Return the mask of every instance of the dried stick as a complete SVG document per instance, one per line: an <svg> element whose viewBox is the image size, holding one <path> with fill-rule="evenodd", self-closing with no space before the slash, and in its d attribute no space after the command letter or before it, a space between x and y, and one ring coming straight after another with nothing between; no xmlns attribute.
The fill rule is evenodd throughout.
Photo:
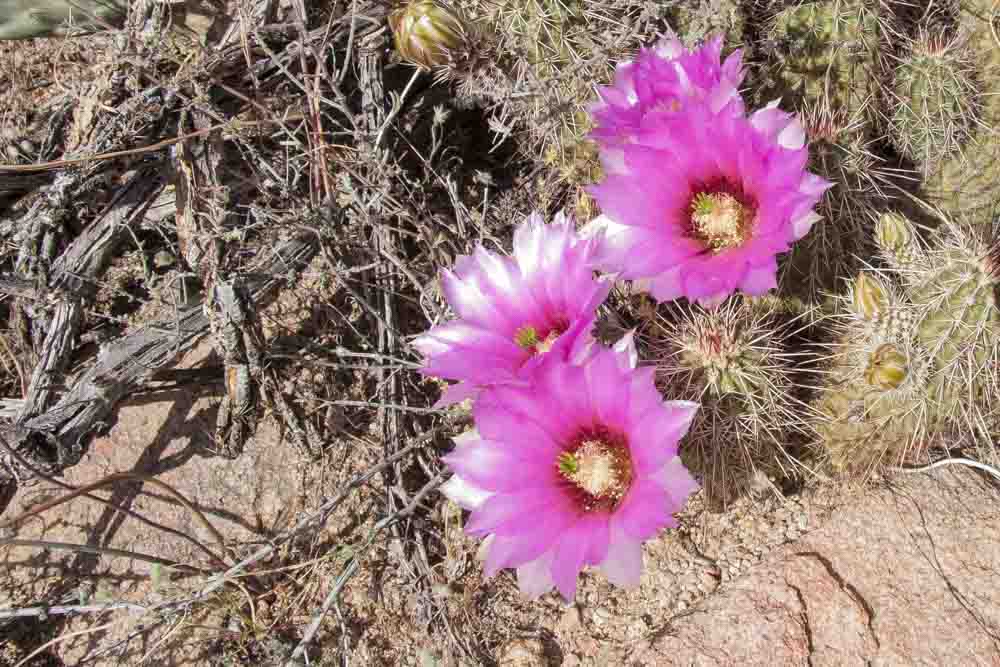
<svg viewBox="0 0 1000 667"><path fill-rule="evenodd" d="M107 602L82 605L37 606L13 609L0 609L0 619L32 617L43 620L50 616L63 615L77 615L91 613L101 613L120 609L124 609L135 612L146 612L147 608L137 604L122 602Z"/></svg>
<svg viewBox="0 0 1000 667"><path fill-rule="evenodd" d="M87 553L120 557L180 569L199 574L211 574L211 570L205 569L164 558L143 553L112 548L61 542L12 538L0 538L0 546L17 546L34 547L43 549L66 550L82 553Z"/></svg>
<svg viewBox="0 0 1000 667"><path fill-rule="evenodd" d="M204 336L209 333L209 322L202 305L198 304L182 309L174 320L146 325L102 348L95 363L83 373L75 384L52 408L22 425L24 431L42 433L54 437L66 453L65 460L72 465L78 458L84 442L97 425L105 419L131 390L189 350ZM287 241L258 269L260 273L248 279L248 290L255 302L265 306L286 282L288 271L300 271L316 253L317 241L313 235L304 235Z"/></svg>

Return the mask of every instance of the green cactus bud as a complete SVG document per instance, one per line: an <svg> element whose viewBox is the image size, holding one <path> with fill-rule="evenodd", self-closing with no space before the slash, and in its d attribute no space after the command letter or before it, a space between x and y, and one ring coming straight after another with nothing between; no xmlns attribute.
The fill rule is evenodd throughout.
<svg viewBox="0 0 1000 667"><path fill-rule="evenodd" d="M891 344L884 344L877 349L870 359L868 366L865 371L865 379L869 385L881 390L890 390L899 388L909 373L907 357Z"/></svg>
<svg viewBox="0 0 1000 667"><path fill-rule="evenodd" d="M913 223L903 216L894 212L886 212L880 216L876 225L875 235L876 241L883 256L893 269L903 272L908 272L917 269L924 256Z"/></svg>
<svg viewBox="0 0 1000 667"><path fill-rule="evenodd" d="M1000 386L996 370L1000 365L1000 277L996 272L997 240L1000 236L1000 220L987 227L962 226L947 218L931 236L917 270L889 268L888 278L895 272L903 291L897 292L886 283L873 290L866 275L858 278L845 300L852 305L842 322L831 365L826 395L817 403L819 446L825 457L838 469L872 471L882 466L921 461L936 441L946 445L954 433L968 434L985 449L983 456L996 458L993 443L1000 428L995 402ZM882 217L878 231L879 243L890 251L915 240L913 225L900 215ZM876 323L866 319L878 310ZM888 302L886 313L882 314L883 297Z"/></svg>
<svg viewBox="0 0 1000 667"><path fill-rule="evenodd" d="M389 19L396 47L403 60L428 70L448 64L452 53L466 45L469 34L470 27L468 22L460 11L440 0L411 0L404 5L391 13Z"/></svg>
<svg viewBox="0 0 1000 667"><path fill-rule="evenodd" d="M867 320L877 320L881 314L886 313L888 302L886 286L872 273L861 273L854 281L851 292L852 296L851 303L853 311Z"/></svg>
<svg viewBox="0 0 1000 667"><path fill-rule="evenodd" d="M0 40L16 40L91 32L120 25L124 19L127 12L127 4L111 0L1 0L0 5Z"/></svg>

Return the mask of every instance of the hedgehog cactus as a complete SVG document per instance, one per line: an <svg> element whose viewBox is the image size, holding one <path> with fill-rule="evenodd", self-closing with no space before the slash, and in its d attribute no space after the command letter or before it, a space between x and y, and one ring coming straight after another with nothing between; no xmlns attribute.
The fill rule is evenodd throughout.
<svg viewBox="0 0 1000 667"><path fill-rule="evenodd" d="M725 34L727 45L734 46L741 44L744 40L745 20L740 2L736 0L684 0L670 9L670 24L685 46L692 47L716 34Z"/></svg>
<svg viewBox="0 0 1000 667"><path fill-rule="evenodd" d="M759 303L731 298L715 311L708 311L696 306L683 309L676 306L668 315L651 318L643 341L656 368L658 385L668 399L698 400L703 406L692 425L682 457L689 468L701 474L707 496L714 507L723 507L750 486L756 472L777 473L790 461L785 448L793 432L802 430L803 424L792 377L793 357L788 351L789 321L764 302Z"/></svg>
<svg viewBox="0 0 1000 667"><path fill-rule="evenodd" d="M801 116L809 147L809 170L835 184L823 196L817 209L821 219L805 237L794 245L783 265L781 282L783 290L808 301L819 301L824 293L831 293L859 269L858 257L866 255L871 211L883 198L883 188L887 181L881 162L867 147L874 141L867 137L865 123L859 112L850 118L842 109L834 110L824 101L806 104Z"/></svg>
<svg viewBox="0 0 1000 667"><path fill-rule="evenodd" d="M906 55L893 70L892 109L888 119L888 130L893 143L924 172L930 171L940 161L957 155L968 139L976 121L978 100L973 66L961 41L955 38L949 39L942 33L929 34L924 32L911 44Z"/></svg>
<svg viewBox="0 0 1000 667"><path fill-rule="evenodd" d="M882 276L870 271L856 277L846 303L828 389L816 406L824 418L817 428L828 459L836 468L868 472L882 465L896 465L921 457L928 446L957 433L988 443L996 408L989 404L989 396L997 396L1000 355L1000 309L996 298L1000 287L995 228L960 227L947 220L929 248L923 247L915 226L899 214L886 214L878 221L876 238L889 269Z"/></svg>
<svg viewBox="0 0 1000 667"><path fill-rule="evenodd" d="M800 104L826 100L831 107L845 109L852 115L866 107L875 90L881 48L888 29L887 13L880 4L864 0L833 0L829 2L797 3L780 10L769 20L768 37L776 47L771 70L773 88L767 92L771 95L791 96Z"/></svg>
<svg viewBox="0 0 1000 667"><path fill-rule="evenodd" d="M0 0L0 40L17 40L91 32L118 25L124 20L127 10L127 3L111 0Z"/></svg>
<svg viewBox="0 0 1000 667"><path fill-rule="evenodd" d="M559 181L575 186L592 182L600 176L600 165L595 152L586 137L592 126L585 108L586 102L592 100L594 82L607 80L612 72L612 60L624 57L630 45L622 42L609 44L598 41L597 37L614 21L605 3L594 0L512 0L496 4L492 20L494 28L501 41L497 51L513 54L514 70L508 73L511 80L519 82L519 92L526 88L534 94L520 96L516 104L528 106L524 111L529 120L525 148L531 158L537 159L553 169Z"/></svg>
<svg viewBox="0 0 1000 667"><path fill-rule="evenodd" d="M964 60L975 65L975 71L970 75L980 88L975 96L977 116L963 147L945 160L934 161L925 170L924 193L927 199L948 213L981 223L989 223L998 213L997 183L1000 183L1000 133L996 132L1000 124L1000 50L996 43L996 35L1000 33L1000 9L994 0L963 0L959 19L959 30L963 37Z"/></svg>

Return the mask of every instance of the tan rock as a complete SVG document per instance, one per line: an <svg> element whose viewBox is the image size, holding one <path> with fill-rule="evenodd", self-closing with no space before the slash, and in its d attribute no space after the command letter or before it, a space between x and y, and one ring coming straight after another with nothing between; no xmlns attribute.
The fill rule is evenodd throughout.
<svg viewBox="0 0 1000 667"><path fill-rule="evenodd" d="M651 645L627 653L627 665L1000 665L1000 589L996 585L1000 564L1000 493L965 469L901 477L889 488L871 490L836 514L822 528L773 552L766 560L698 606L673 620Z"/></svg>

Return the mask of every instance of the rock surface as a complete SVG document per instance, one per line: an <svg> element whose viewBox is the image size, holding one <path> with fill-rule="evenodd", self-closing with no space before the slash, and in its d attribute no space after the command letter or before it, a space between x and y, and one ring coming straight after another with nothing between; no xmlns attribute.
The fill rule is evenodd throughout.
<svg viewBox="0 0 1000 667"><path fill-rule="evenodd" d="M660 630L650 642L633 647L621 657L628 665L999 665L1000 655L1000 492L972 471L951 469L928 474L901 475L887 488L871 490L832 515L825 526L771 553L766 560Z"/></svg>

